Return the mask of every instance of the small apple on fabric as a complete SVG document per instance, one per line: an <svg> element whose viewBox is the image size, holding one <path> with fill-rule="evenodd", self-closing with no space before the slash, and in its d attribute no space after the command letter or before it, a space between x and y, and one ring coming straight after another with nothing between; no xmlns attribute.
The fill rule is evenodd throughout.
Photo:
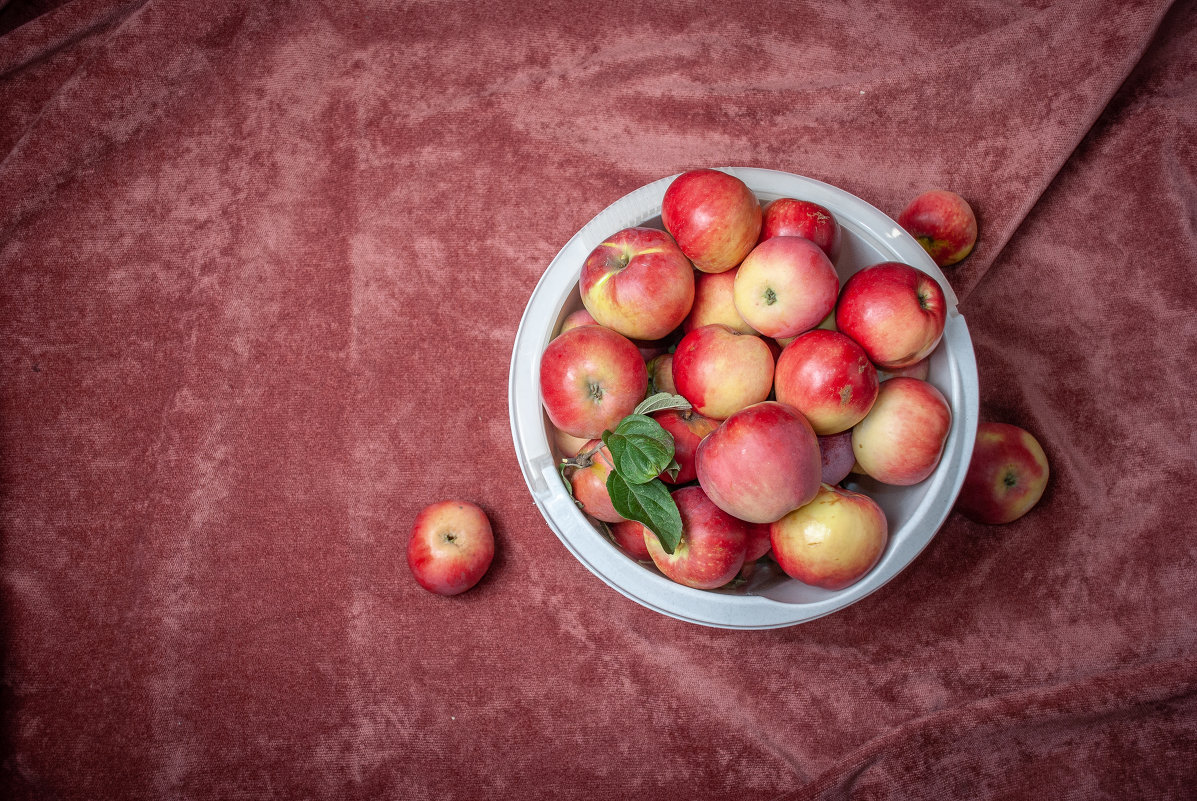
<svg viewBox="0 0 1197 801"><path fill-rule="evenodd" d="M648 528L638 521L625 520L614 524L610 526L611 535L615 542L628 556L637 561L648 562L651 558L646 541L646 535L654 536Z"/></svg>
<svg viewBox="0 0 1197 801"><path fill-rule="evenodd" d="M951 427L952 417L950 405L939 390L928 382L906 377L897 377L881 384L876 401L869 413L852 431L853 450L859 465L867 475L885 484L908 486L916 484L930 476L938 464Z"/></svg>
<svg viewBox="0 0 1197 801"><path fill-rule="evenodd" d="M579 457L583 457L584 466L574 469L569 478L573 496L577 502L581 503L583 511L596 519L611 523L624 520L623 516L616 512L607 489L607 478L615 466L609 450L599 438L586 442L579 452Z"/></svg>
<svg viewBox="0 0 1197 801"><path fill-rule="evenodd" d="M762 210L762 227L760 241L779 236L800 236L812 241L834 262L839 253L841 238L841 229L833 214L826 208L810 201L788 198L780 198L765 205Z"/></svg>
<svg viewBox="0 0 1197 801"><path fill-rule="evenodd" d="M767 343L758 336L739 333L726 325L712 324L695 329L683 337L672 358L672 375L678 393L685 397L702 416L724 420L737 411L767 398L772 390L774 366L774 358Z"/></svg>
<svg viewBox="0 0 1197 801"><path fill-rule="evenodd" d="M713 589L723 586L735 578L745 561L747 531L743 522L719 509L699 486L690 486L675 490L670 494L677 505L682 522L682 537L672 554L666 553L657 536L645 528L645 542L652 560L663 574L677 583L698 589Z"/></svg>
<svg viewBox="0 0 1197 801"><path fill-rule="evenodd" d="M850 430L831 435L818 437L822 468L822 483L834 486L843 481L852 471L855 464L855 455L852 448L852 434Z"/></svg>
<svg viewBox="0 0 1197 801"><path fill-rule="evenodd" d="M898 377L902 376L914 378L921 380L927 380L930 372L930 356L908 366L895 368L888 370L878 370L878 380L882 382L894 377Z"/></svg>
<svg viewBox="0 0 1197 801"><path fill-rule="evenodd" d="M734 282L734 304L741 317L755 330L768 337L779 338L791 337L815 327L835 308L840 285L834 266L819 247L809 240L800 237L780 236L764 241L751 251L741 264Z"/></svg>
<svg viewBox="0 0 1197 801"><path fill-rule="evenodd" d="M574 437L597 438L607 429L613 430L623 418L629 414L644 397L648 382L647 369L638 349L630 340L603 326L586 325L569 330L551 341L542 355L539 373L542 402L553 425Z"/></svg>
<svg viewBox="0 0 1197 801"><path fill-rule="evenodd" d="M719 273L735 268L755 246L760 232L762 215L759 201L743 181L727 173L709 169L698 169L681 174L671 182L664 195L662 206L662 222L681 249L700 272Z"/></svg>
<svg viewBox="0 0 1197 801"><path fill-rule="evenodd" d="M678 394L673 377L672 367L673 353L665 353L652 358L647 365L650 378L656 392L666 392L670 394Z"/></svg>
<svg viewBox="0 0 1197 801"><path fill-rule="evenodd" d="M574 311L570 314L562 321L559 333L559 335L571 329L585 325L592 325L598 323L589 312L585 308Z"/></svg>
<svg viewBox="0 0 1197 801"><path fill-rule="evenodd" d="M911 266L897 262L884 262L857 272L846 281L836 308L836 326L839 331L859 343L878 368L888 370L912 365L929 355L941 339L945 325L947 306L943 290L935 279Z"/></svg>
<svg viewBox="0 0 1197 801"><path fill-rule="evenodd" d="M777 400L795 407L805 415L818 435L830 435L849 429L866 416L878 393L877 371L861 347L848 337L837 332L815 329L801 335L783 350L777 361L774 383Z"/></svg>
<svg viewBox="0 0 1197 801"><path fill-rule="evenodd" d="M661 339L678 327L689 313L694 297L694 271L688 259L669 234L654 228L634 227L618 231L594 249L583 264L578 286L583 304L597 322L629 338L643 340Z"/></svg>
<svg viewBox="0 0 1197 801"><path fill-rule="evenodd" d="M920 194L907 205L898 217L898 222L928 253L939 267L951 266L961 261L971 253L977 240L978 228L975 214L967 202L956 193L944 190L932 190Z"/></svg>
<svg viewBox="0 0 1197 801"><path fill-rule="evenodd" d="M719 426L719 421L703 416L693 409L683 410L674 410L660 411L651 415L674 439L674 458L680 467L676 478L672 478L666 473L660 476L665 483L679 485L688 483L696 478L696 470L694 462L695 453L702 440Z"/></svg>
<svg viewBox="0 0 1197 801"><path fill-rule="evenodd" d="M421 510L414 521L407 547L407 558L410 571L418 583L428 591L447 596L459 594L475 586L487 571L493 560L495 545L492 528L484 511L475 504L465 501L444 501L427 506Z"/></svg>
<svg viewBox="0 0 1197 801"><path fill-rule="evenodd" d="M735 308L734 299L734 283L738 267L721 273L699 273L695 280L695 298L689 315L682 324L683 332L688 332L703 325L714 324L724 324L741 333L748 334L756 333L743 319Z"/></svg>
<svg viewBox="0 0 1197 801"><path fill-rule="evenodd" d="M696 456L697 476L700 484L714 503L728 513L748 523L770 523L811 500L819 488L822 471L819 448L815 433L802 413L790 406L772 400L750 406L733 414L700 443Z"/></svg>
<svg viewBox="0 0 1197 801"><path fill-rule="evenodd" d="M975 445L966 477L955 507L972 521L987 524L1004 524L1019 519L1039 502L1047 485L1049 472L1047 456L1037 439L1025 429L1005 423L983 422L978 425Z"/></svg>
<svg viewBox="0 0 1197 801"><path fill-rule="evenodd" d="M881 558L888 540L888 525L884 513L874 500L863 494L823 484L812 501L775 522L771 525L771 540L773 557L786 574L804 583L832 590L843 589L855 583L872 569Z"/></svg>

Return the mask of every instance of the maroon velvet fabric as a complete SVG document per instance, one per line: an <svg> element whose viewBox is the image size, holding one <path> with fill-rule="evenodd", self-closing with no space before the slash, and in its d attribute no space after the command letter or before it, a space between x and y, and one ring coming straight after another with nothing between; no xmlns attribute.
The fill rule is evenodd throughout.
<svg viewBox="0 0 1197 801"><path fill-rule="evenodd" d="M607 3L282 3L83 0L29 4L0 2L0 559L4 706L0 796L13 799L586 798L691 799L1182 799L1197 785L1195 464L1197 5L1099 2ZM593 214L638 185L687 168L725 164L778 168L832 182L894 215L920 189L958 190L979 212L979 248L949 274L972 332L980 368L983 416L1036 432L1052 460L1053 480L1041 505L1014 525L984 528L955 515L904 574L854 607L802 626L756 633L699 628L645 610L590 575L558 541L534 507L513 454L505 400L510 349L525 301L552 256ZM421 506L455 496L481 503L495 524L499 556L479 588L452 600L426 594L408 575L402 548Z"/></svg>

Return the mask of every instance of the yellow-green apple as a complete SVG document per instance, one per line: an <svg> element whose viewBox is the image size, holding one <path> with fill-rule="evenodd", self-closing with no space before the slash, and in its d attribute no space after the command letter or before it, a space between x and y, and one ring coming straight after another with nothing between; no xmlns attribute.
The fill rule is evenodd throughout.
<svg viewBox="0 0 1197 801"><path fill-rule="evenodd" d="M802 413L790 406L772 400L750 406L732 415L700 443L696 455L697 476L700 484L714 503L729 514L749 523L770 523L810 501L818 490L822 472L819 448L815 433Z"/></svg>
<svg viewBox="0 0 1197 801"><path fill-rule="evenodd" d="M654 392L666 392L672 394L678 394L673 378L672 369L673 353L665 353L652 358L647 365Z"/></svg>
<svg viewBox="0 0 1197 801"><path fill-rule="evenodd" d="M975 522L990 524L1005 524L1020 518L1038 503L1046 487L1049 476L1048 460L1043 448L1033 435L1019 427L1005 423L983 422L978 425L975 445L966 477L956 504L958 510Z"/></svg>
<svg viewBox="0 0 1197 801"><path fill-rule="evenodd" d="M818 437L821 458L822 470L821 479L824 484L837 485L851 473L855 462L855 457L852 447L852 431L846 431L836 434Z"/></svg>
<svg viewBox="0 0 1197 801"><path fill-rule="evenodd" d="M725 325L713 324L695 329L684 336L673 355L672 374L678 393L685 397L701 415L717 419L725 419L735 412L769 397L773 382L774 358L767 343L758 336L740 333Z"/></svg>
<svg viewBox="0 0 1197 801"><path fill-rule="evenodd" d="M837 332L815 329L801 335L783 350L776 363L774 383L777 400L795 407L804 414L818 435L834 434L849 429L865 417L876 398L878 390L877 371L861 347L848 337Z"/></svg>
<svg viewBox="0 0 1197 801"><path fill-rule="evenodd" d="M574 437L597 438L607 429L613 430L623 418L629 414L644 397L648 382L647 369L639 351L631 341L610 329L597 325L586 325L571 329L552 340L542 354L539 374L542 402L553 425Z"/></svg>
<svg viewBox="0 0 1197 801"><path fill-rule="evenodd" d="M939 267L954 265L970 254L977 240L978 230L975 214L967 202L956 193L944 190L932 190L920 194L907 205L898 217L898 223L921 244Z"/></svg>
<svg viewBox="0 0 1197 801"><path fill-rule="evenodd" d="M744 523L718 508L698 485L676 489L671 495L678 508L682 523L682 536L672 555L666 553L657 536L646 528L645 541L652 561L663 574L677 583L699 589L714 589L728 583L738 574L745 560L746 544L746 532Z"/></svg>
<svg viewBox="0 0 1197 801"><path fill-rule="evenodd" d="M744 334L756 333L743 319L735 308L733 290L738 267L721 273L699 273L695 280L695 297L690 313L682 324L683 331L687 332L704 325L720 323L726 325Z"/></svg>
<svg viewBox="0 0 1197 801"><path fill-rule="evenodd" d="M465 501L441 501L427 506L419 512L413 524L407 547L407 558L410 571L421 586L433 593L449 596L464 592L477 584L489 568L496 550L492 528L484 511L475 504Z"/></svg>
<svg viewBox="0 0 1197 801"><path fill-rule="evenodd" d="M678 327L689 313L694 297L694 271L689 261L668 233L654 228L634 227L618 231L595 248L584 262L579 281L579 289L583 304L597 322L631 339L654 340L662 338Z"/></svg>
<svg viewBox="0 0 1197 801"><path fill-rule="evenodd" d="M597 324L597 322L589 312L585 308L574 311L570 314L562 321L559 334L564 333L569 330L584 325L588 325Z"/></svg>
<svg viewBox="0 0 1197 801"><path fill-rule="evenodd" d="M930 383L909 377L896 377L880 385L877 397L870 412L852 431L852 445L857 462L867 475L885 484L907 486L919 483L930 475L938 464L951 427L952 415L949 403L939 390Z"/></svg>
<svg viewBox="0 0 1197 801"><path fill-rule="evenodd" d="M652 536L648 528L638 521L626 520L612 524L609 528L613 540L628 556L635 560L645 562L652 560L646 542L646 534Z"/></svg>
<svg viewBox="0 0 1197 801"><path fill-rule="evenodd" d="M820 247L832 262L838 257L841 239L840 226L830 211L821 205L808 201L791 198L781 198L766 204L762 209L762 222L761 241L777 236L799 236L810 240Z"/></svg>
<svg viewBox="0 0 1197 801"><path fill-rule="evenodd" d="M741 317L755 330L768 337L781 338L793 336L815 327L834 309L840 286L838 277L831 262L819 247L803 237L778 236L764 241L751 251L739 267L734 284L734 304Z"/></svg>
<svg viewBox="0 0 1197 801"><path fill-rule="evenodd" d="M662 206L662 221L681 249L699 271L709 273L719 273L736 267L757 243L762 217L759 201L743 181L719 170L698 169L681 174L671 182L664 195Z"/></svg>
<svg viewBox="0 0 1197 801"><path fill-rule="evenodd" d="M586 438L575 437L559 429L554 428L554 440L563 456L570 457L577 455L588 441Z"/></svg>
<svg viewBox="0 0 1197 801"><path fill-rule="evenodd" d="M843 589L858 581L876 565L883 553L888 540L888 526L884 513L875 501L863 494L823 484L812 501L771 524L771 540L773 557L785 573L807 584L833 590Z"/></svg>
<svg viewBox="0 0 1197 801"><path fill-rule="evenodd" d="M930 369L930 356L908 366L893 368L889 370L878 370L878 380L882 382L894 377L902 376L916 378L922 380L928 380Z"/></svg>
<svg viewBox="0 0 1197 801"><path fill-rule="evenodd" d="M935 279L912 266L897 262L884 262L857 272L846 281L836 308L836 325L838 330L860 344L877 367L888 370L912 365L929 355L938 343L943 333L946 316L946 301L943 290Z"/></svg>
<svg viewBox="0 0 1197 801"><path fill-rule="evenodd" d="M583 511L599 520L611 523L618 522L625 519L613 507L607 488L607 478L615 467L609 450L599 438L587 442L580 450L575 460L579 463L569 476L573 496L582 506Z"/></svg>
<svg viewBox="0 0 1197 801"><path fill-rule="evenodd" d="M674 409L655 413L651 416L671 435L674 441L674 458L680 467L676 478L672 478L665 472L660 477L665 483L679 485L693 481L696 477L694 458L697 448L703 439L718 427L719 421L703 416L693 409L683 410Z"/></svg>

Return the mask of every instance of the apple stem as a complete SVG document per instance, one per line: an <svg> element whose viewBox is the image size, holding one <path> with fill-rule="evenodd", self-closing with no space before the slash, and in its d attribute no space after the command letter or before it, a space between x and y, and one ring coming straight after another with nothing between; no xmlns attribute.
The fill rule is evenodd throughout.
<svg viewBox="0 0 1197 801"><path fill-rule="evenodd" d="M602 448L604 444L600 443L591 449L580 453L572 458L562 459L562 467L567 468L571 467L576 468L584 468L588 467L592 464L594 455L598 453Z"/></svg>

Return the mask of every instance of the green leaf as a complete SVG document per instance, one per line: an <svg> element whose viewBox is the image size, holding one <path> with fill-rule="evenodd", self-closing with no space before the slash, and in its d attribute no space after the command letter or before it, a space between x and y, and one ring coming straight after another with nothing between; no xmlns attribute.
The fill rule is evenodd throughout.
<svg viewBox="0 0 1197 801"><path fill-rule="evenodd" d="M676 409L685 410L692 408L692 404L683 396L664 392L658 392L641 401L633 411L633 415L648 415L660 411Z"/></svg>
<svg viewBox="0 0 1197 801"><path fill-rule="evenodd" d="M662 472L668 475L672 481L676 481L681 468L680 464L675 459L671 459L669 466Z"/></svg>
<svg viewBox="0 0 1197 801"><path fill-rule="evenodd" d="M680 541L682 533L682 525L679 511L665 484L657 478L643 484L629 484L616 472L612 472L607 478L607 488L614 508L623 517L640 522L650 529L658 538L667 553L672 554Z"/></svg>
<svg viewBox="0 0 1197 801"><path fill-rule="evenodd" d="M603 440L611 452L615 470L630 484L644 484L659 476L673 462L674 444L672 436L656 421L644 415L630 415L622 420L614 432L604 432Z"/></svg>

